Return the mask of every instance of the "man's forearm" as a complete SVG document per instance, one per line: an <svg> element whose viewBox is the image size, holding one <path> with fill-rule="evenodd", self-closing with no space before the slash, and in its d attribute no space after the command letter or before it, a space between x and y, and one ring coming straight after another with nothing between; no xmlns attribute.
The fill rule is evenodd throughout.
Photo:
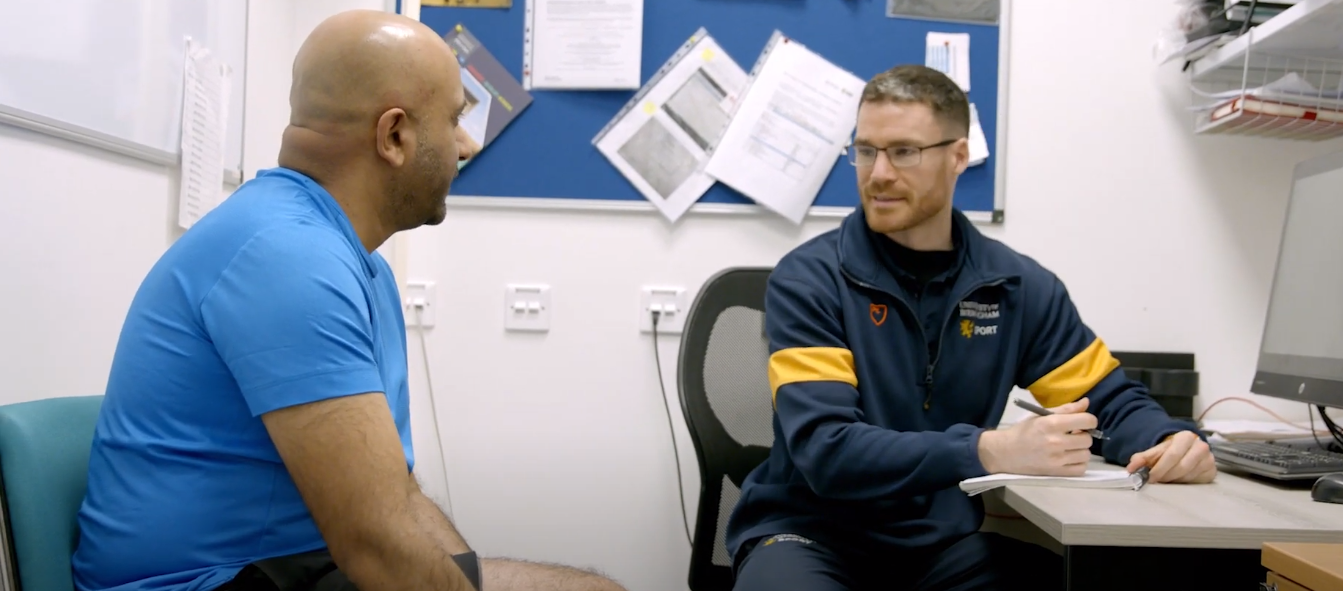
<svg viewBox="0 0 1343 591"><path fill-rule="evenodd" d="M366 591L474 591L472 584L454 561L453 555L469 552L470 548L441 510L411 481L403 507L394 518L388 519L376 540L369 540L367 557L372 560L360 560L358 572L346 572L359 589Z"/></svg>
<svg viewBox="0 0 1343 591"><path fill-rule="evenodd" d="M421 492L412 492L411 495L416 521L426 525L427 534L434 538L437 545L447 550L450 555L461 554L472 551L468 545L445 514L434 502Z"/></svg>
<svg viewBox="0 0 1343 591"><path fill-rule="evenodd" d="M1164 438L1179 431L1188 430L1198 433L1197 426L1193 423L1172 418L1141 384L1124 376L1121 370L1115 370L1092 389L1086 396L1091 399L1092 412L1099 420L1099 426L1108 437L1100 446L1100 454L1110 463L1127 464L1131 455L1145 450L1157 444Z"/></svg>

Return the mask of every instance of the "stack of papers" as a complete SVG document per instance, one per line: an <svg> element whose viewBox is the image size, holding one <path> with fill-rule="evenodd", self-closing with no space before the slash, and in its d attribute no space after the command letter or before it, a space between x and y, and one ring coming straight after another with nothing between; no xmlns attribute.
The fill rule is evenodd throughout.
<svg viewBox="0 0 1343 591"><path fill-rule="evenodd" d="M1084 475L1075 477L1036 476L1013 474L996 474L964 480L960 483L959 487L971 497L989 490L1009 485L1049 486L1069 488L1112 489L1125 489L1140 490L1144 484L1142 476L1138 474L1131 474L1124 470L1087 470Z"/></svg>

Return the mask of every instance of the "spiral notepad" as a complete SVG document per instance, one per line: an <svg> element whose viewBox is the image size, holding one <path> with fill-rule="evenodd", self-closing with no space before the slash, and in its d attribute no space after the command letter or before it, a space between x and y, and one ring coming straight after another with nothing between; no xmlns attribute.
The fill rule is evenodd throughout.
<svg viewBox="0 0 1343 591"><path fill-rule="evenodd" d="M974 496L989 490L1009 485L1046 486L1069 488L1112 489L1123 489L1140 490L1146 483L1145 473L1129 473L1124 470L1087 470L1085 475L1074 477L1037 476L1013 474L996 474L964 480L959 484L960 488L970 496Z"/></svg>

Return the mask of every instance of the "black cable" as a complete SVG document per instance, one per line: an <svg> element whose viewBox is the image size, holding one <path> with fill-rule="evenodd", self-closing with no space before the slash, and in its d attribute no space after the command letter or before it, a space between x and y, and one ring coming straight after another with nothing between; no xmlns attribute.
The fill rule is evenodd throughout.
<svg viewBox="0 0 1343 591"><path fill-rule="evenodd" d="M693 539L690 531L685 499L681 464L672 417L667 397L660 358L660 352L657 328L661 313L657 311L652 311L652 323L653 347L658 380L669 429L676 465L677 482L680 501L679 505L682 513L685 533L688 542L693 548Z"/></svg>
<svg viewBox="0 0 1343 591"><path fill-rule="evenodd" d="M1251 21L1253 20L1257 8L1258 0L1251 0L1245 20L1242 24L1241 28L1237 35L1237 36L1244 35L1246 31L1250 28Z"/></svg>
<svg viewBox="0 0 1343 591"><path fill-rule="evenodd" d="M1315 426L1314 415L1314 409L1307 403L1308 410L1308 414L1310 425L1311 434L1317 444L1322 450L1328 451L1329 447L1324 445L1320 440Z"/></svg>
<svg viewBox="0 0 1343 591"><path fill-rule="evenodd" d="M1340 427L1328 413L1324 407L1317 403L1315 407L1320 413L1320 420L1323 420L1324 426L1330 433L1334 439L1334 447L1338 447L1339 450L1343 450L1343 427ZM1315 423L1312 418L1311 429L1315 428ZM1330 446L1324 446L1324 449L1332 451Z"/></svg>
<svg viewBox="0 0 1343 591"><path fill-rule="evenodd" d="M1319 411L1321 418L1327 428L1333 436L1337 438L1339 436L1340 428L1327 413L1325 406L1317 406L1317 410Z"/></svg>
<svg viewBox="0 0 1343 591"><path fill-rule="evenodd" d="M1327 414L1326 409L1323 405L1317 405L1316 407L1319 412L1321 419L1339 447L1343 449L1343 427L1341 427Z"/></svg>

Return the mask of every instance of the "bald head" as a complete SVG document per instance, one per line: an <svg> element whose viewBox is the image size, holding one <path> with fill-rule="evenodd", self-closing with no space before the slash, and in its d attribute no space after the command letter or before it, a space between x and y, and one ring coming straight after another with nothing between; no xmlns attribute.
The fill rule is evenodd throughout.
<svg viewBox="0 0 1343 591"><path fill-rule="evenodd" d="M334 15L318 25L301 46L294 61L290 97L291 117L282 142L280 165L302 171L331 191L353 220L356 209L373 209L383 224L392 226L392 232L442 220L426 208L439 209L456 171L458 129L456 123L466 105L457 59L445 41L427 26L403 16L371 10L353 10Z"/></svg>
<svg viewBox="0 0 1343 591"><path fill-rule="evenodd" d="M417 21L399 15L369 10L355 10L337 14L318 25L298 51L293 67L293 81L290 97L292 126L313 130L326 135L343 135L359 131L372 132L371 123L388 109L400 108L413 118L431 117L434 106L445 108L460 105L461 86L457 61L446 43L428 27ZM358 129L341 129L352 125Z"/></svg>

